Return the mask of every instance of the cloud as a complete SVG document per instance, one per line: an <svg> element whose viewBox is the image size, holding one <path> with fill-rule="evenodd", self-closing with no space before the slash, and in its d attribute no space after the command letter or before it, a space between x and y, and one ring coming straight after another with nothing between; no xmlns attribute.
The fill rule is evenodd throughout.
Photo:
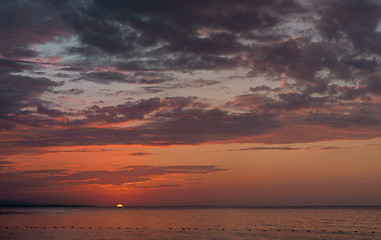
<svg viewBox="0 0 381 240"><path fill-rule="evenodd" d="M0 165L8 165L13 164L13 162L7 161L0 161Z"/></svg>
<svg viewBox="0 0 381 240"><path fill-rule="evenodd" d="M282 125L277 119L277 115L266 113L232 113L216 108L210 108L207 104L198 101L196 97L168 97L164 99L155 98L122 104L117 106L101 107L95 106L83 112L85 118L61 122L55 118L65 116L63 112L45 107L39 106L36 112L42 116L28 115L28 124L46 124L46 126L60 126L60 128L34 128L17 136L17 138L3 142L3 154L11 154L18 153L20 146L24 149L20 152L31 151L35 148L58 146L74 146L79 145L83 146L116 144L121 145L139 144L150 145L196 144L208 142L234 141L243 137L258 136L278 128ZM115 127L89 127L88 124L117 123L132 120L145 120L131 128Z"/></svg>
<svg viewBox="0 0 381 240"><path fill-rule="evenodd" d="M21 110L21 108L30 105L28 102L32 102L36 97L46 91L52 87L62 85L62 83L58 83L44 77L40 77L36 78L27 76L11 74L4 74L0 76L0 101L1 105L0 114L0 119L8 119L10 118L8 114L14 114Z"/></svg>
<svg viewBox="0 0 381 240"><path fill-rule="evenodd" d="M54 75L55 77L68 78L70 77L70 75L63 73L58 73Z"/></svg>
<svg viewBox="0 0 381 240"><path fill-rule="evenodd" d="M283 22L283 17L288 14L299 13L303 9L294 1L275 2L261 1L212 1L178 1L166 0L159 3L149 0L127 2L114 0L109 3L94 1L82 4L73 2L63 3L54 1L58 8L65 11L64 18L76 31L83 45L71 48L70 52L92 57L107 55L118 56L127 60L121 60L116 65L120 70L165 69L208 69L239 66L241 61L233 56L236 52L245 51L249 47L238 40L241 36L250 34L254 31L261 31L265 29L274 27Z"/></svg>
<svg viewBox="0 0 381 240"><path fill-rule="evenodd" d="M79 80L86 80L104 84L108 84L112 82L119 82L134 83L135 81L136 80L131 80L127 78L128 77L123 74L118 72L91 72L87 73L81 73L81 78L80 76Z"/></svg>
<svg viewBox="0 0 381 240"><path fill-rule="evenodd" d="M298 92L276 92L277 89L273 89L260 87L261 88L251 89L254 94L247 94L236 96L234 100L230 102L226 103L226 106L236 108L245 109L249 109L253 111L261 111L270 112L287 111L291 112L292 110L305 109L317 109L326 107L330 98L324 97L312 97L309 93L305 92L300 93Z"/></svg>
<svg viewBox="0 0 381 240"><path fill-rule="evenodd" d="M277 128L281 125L272 114L256 114L252 113L238 114L231 114L216 108L215 109L205 110L194 109L164 112L158 113L154 117L161 117L155 121L149 122L149 124L144 124L137 128L136 131L143 132L149 130L150 134L155 137L158 141L169 142L184 144L194 144L211 141L223 141L232 140L244 136L264 134L271 129Z"/></svg>
<svg viewBox="0 0 381 240"><path fill-rule="evenodd" d="M2 31L0 54L0 127L8 132L3 134L5 152L12 153L21 146L29 150L34 147L119 144L144 144L151 145L196 144L208 142L261 141L266 138L276 142L275 135L282 141L292 132L299 133L297 137L288 136L291 142L335 139L333 133L340 133L336 139L380 136L380 99L381 93L379 31L381 7L377 1L323 1L318 4L312 1L236 1L218 0L204 1L166 0L158 2L150 0L132 1L113 0L109 1L31 1L1 2L0 14ZM235 84L226 97L215 99L213 93L209 99L183 96L192 88L216 88ZM51 58L46 48L68 56L60 64L44 66L37 59ZM72 95L70 100L57 102L45 93ZM97 102L103 105L77 104L74 111L71 101L79 99L87 90L81 101ZM91 86L96 82L106 95L96 96ZM241 85L239 81L251 81L252 87L245 85L245 89L238 89ZM215 72L221 69L231 71L225 75ZM63 84L70 85L67 89L59 90ZM44 72L46 77L41 77L37 71ZM300 131L311 128L317 132ZM133 122L132 127L122 127ZM64 81L54 82L55 77ZM200 74L195 77L185 74Z"/></svg>
<svg viewBox="0 0 381 240"><path fill-rule="evenodd" d="M76 186L93 184L100 185L112 185L119 186L131 183L133 188L148 188L171 187L175 186L171 184L160 185L147 187L147 186L140 186L141 183L150 182L154 182L158 176L179 175L201 175L226 171L229 169L223 169L213 165L165 166L137 165L135 166L126 166L114 171L100 170L71 172L67 170L55 169L18 171L8 172L0 175L1 192L7 191L16 192L24 189L28 189L28 191L37 191L55 188L63 188L71 186Z"/></svg>
<svg viewBox="0 0 381 240"><path fill-rule="evenodd" d="M17 73L21 72L25 70L32 70L36 68L36 65L31 63L27 61L13 60L4 58L0 58L0 74L11 73Z"/></svg>
<svg viewBox="0 0 381 240"><path fill-rule="evenodd" d="M380 54L381 49L376 42L380 41L381 35L377 30L380 18L381 5L378 1L364 0L366 1L324 1L324 7L318 7L321 18L316 21L316 27L322 34L324 36L329 39L343 40L343 39L351 41L354 44L355 48L370 53L374 52Z"/></svg>
<svg viewBox="0 0 381 240"><path fill-rule="evenodd" d="M192 87L202 87L215 85L220 83L219 81L215 80L209 80L200 79L193 81L191 84Z"/></svg>
<svg viewBox="0 0 381 240"><path fill-rule="evenodd" d="M354 147L339 147L325 146L326 147L321 147L317 149L320 150L338 150L347 149L351 149Z"/></svg>
<svg viewBox="0 0 381 240"><path fill-rule="evenodd" d="M278 146L274 147L253 147L237 149L230 149L225 151L252 151L271 150L291 151L304 150L338 150L349 149L353 147L341 147L325 146L321 146L301 147L295 147L281 146Z"/></svg>
<svg viewBox="0 0 381 240"><path fill-rule="evenodd" d="M23 134L19 134L17 138L3 143L5 153L13 154L12 148L22 147L33 152L33 148L60 146L73 146L80 145L84 146L117 144L122 145L140 144L147 145L162 145L197 144L212 142L239 142L280 143L311 142L335 139L338 135L341 139L352 138L356 139L377 136L380 130L379 126L380 116L377 111L379 104L373 104L360 103L355 109L353 105L342 113L331 113L327 106L316 105L314 99L302 105L291 102L293 107L286 105L288 99L279 98L277 105L274 99L255 94L240 95L235 102L231 102L226 106L245 111L229 111L218 108L213 108L206 103L200 102L197 97L168 97L163 99L155 98L122 104L114 106L101 107L95 106L83 112L84 118L62 123L58 123L54 120L46 120L36 119L37 123L54 124L60 124L61 128L53 129L33 129ZM120 123L133 120L144 120L133 127L128 128L118 127L90 127L89 124ZM40 107L37 112L51 118L63 115L60 111ZM339 107L345 109L345 105L337 104L330 107ZM365 104L368 108L367 112L361 109ZM371 136L366 129L373 129ZM33 119L29 119L29 124L33 123ZM321 127L327 127L323 131ZM343 133L341 129L347 129Z"/></svg>
<svg viewBox="0 0 381 240"><path fill-rule="evenodd" d="M143 100L143 99L134 103L128 102L116 106L100 107L96 105L85 111L86 117L86 122L106 122L110 123L115 122L124 122L130 120L144 119L144 116L154 111L159 108L160 102L160 98L150 98L152 99Z"/></svg>
<svg viewBox="0 0 381 240"><path fill-rule="evenodd" d="M160 185L144 186L136 186L136 188L141 189L152 189L167 188L178 187L182 187L182 185L178 184L162 184Z"/></svg>
<svg viewBox="0 0 381 240"><path fill-rule="evenodd" d="M218 109L210 110L193 110L162 113L156 116L154 120L149 121L132 129L114 128L93 128L87 127L62 129L38 130L31 135L27 134L18 140L9 142L8 141L7 146L41 147L54 146L97 145L120 144L168 145L177 144L198 144L206 142L223 141L230 141L242 137L265 134L268 131L279 127L280 123L271 115L241 114L237 114L231 115Z"/></svg>
<svg viewBox="0 0 381 240"><path fill-rule="evenodd" d="M292 150L290 151L297 150L304 150L304 148L290 147L249 147L251 148L234 149L230 149L226 151L243 151L260 150L280 150L287 151Z"/></svg>
<svg viewBox="0 0 381 240"><path fill-rule="evenodd" d="M13 167L14 163L10 161L2 160L0 160L0 171L4 169L14 168Z"/></svg>
<svg viewBox="0 0 381 240"><path fill-rule="evenodd" d="M67 94L79 95L85 92L85 90L81 89L71 88L73 89L63 90L57 90L52 92L55 94L60 94L69 95Z"/></svg>
<svg viewBox="0 0 381 240"><path fill-rule="evenodd" d="M52 150L51 152L77 152L81 153L90 152L112 152L119 151L121 150L111 149L100 149L92 150L94 149L89 149L81 148L83 149L79 149L65 150L55 150L57 151Z"/></svg>
<svg viewBox="0 0 381 240"><path fill-rule="evenodd" d="M364 112L360 112L342 113L344 114L336 113L322 113L316 112L318 113L311 113L303 120L306 122L312 124L322 125L326 125L335 128L347 128L351 126L359 126L365 128L369 128L379 126L380 120L371 116L371 114Z"/></svg>
<svg viewBox="0 0 381 240"><path fill-rule="evenodd" d="M65 113L59 110L53 109L49 109L41 105L40 104L37 108L37 113L48 115L50 117L62 117L64 114Z"/></svg>
<svg viewBox="0 0 381 240"><path fill-rule="evenodd" d="M81 73L79 78L76 80L85 80L103 84L109 84L113 82L128 83L133 83L147 85L157 84L164 83L170 81L174 79L170 74L166 74L164 73L151 71L139 72L138 71L125 73L110 71L104 71L100 72L91 72Z"/></svg>
<svg viewBox="0 0 381 240"><path fill-rule="evenodd" d="M132 152L134 153L130 153L129 155L134 156L143 156L152 155L152 153L146 152Z"/></svg>
<svg viewBox="0 0 381 240"><path fill-rule="evenodd" d="M54 37L68 35L71 31L70 26L63 22L57 9L44 1L17 1L5 2L0 2L0 28L2 32L0 40L0 55L11 58L31 58L36 57L40 54L30 46L36 43L43 43L54 40Z"/></svg>

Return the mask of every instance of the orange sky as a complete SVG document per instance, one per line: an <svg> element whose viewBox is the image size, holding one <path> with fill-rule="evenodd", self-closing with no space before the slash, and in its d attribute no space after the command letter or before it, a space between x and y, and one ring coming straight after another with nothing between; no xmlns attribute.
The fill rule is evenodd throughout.
<svg viewBox="0 0 381 240"><path fill-rule="evenodd" d="M216 166L221 170L190 173L180 167L182 173L162 173L157 169L148 174L138 174L142 179L120 184L115 182L103 183L88 183L93 178L76 180L74 175L66 181L53 181L47 186L41 186L33 183L24 190L21 185L19 191L10 191L10 196L17 199L27 198L40 203L58 203L108 205L120 202L126 205L296 205L328 205L337 204L356 205L365 203L370 204L377 204L381 197L377 190L381 182L379 171L381 164L379 160L381 139L374 140L321 142L295 145L272 145L270 150L268 145L254 144L205 144L193 146L150 147L137 145L129 146L113 145L109 146L91 147L86 146L49 148L43 149L48 153L35 155L15 155L6 159L15 163L12 171L18 173L13 178L14 182L29 180L40 177L48 179L57 173L50 172L28 175L26 171L57 170L65 170L71 172L94 171L98 170L114 172L117 176L122 166L151 166L156 167L169 166ZM67 183L74 180L73 186Z"/></svg>
<svg viewBox="0 0 381 240"><path fill-rule="evenodd" d="M0 2L0 155L0 199L52 204L135 205L381 205L380 185L381 127L381 4L376 1L316 1L290 0L284 1L174 0L47 1L30 0Z"/></svg>

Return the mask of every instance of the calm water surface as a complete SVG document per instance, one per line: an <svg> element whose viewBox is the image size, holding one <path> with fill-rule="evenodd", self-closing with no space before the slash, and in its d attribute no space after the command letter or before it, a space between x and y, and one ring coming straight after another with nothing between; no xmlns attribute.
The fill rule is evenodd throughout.
<svg viewBox="0 0 381 240"><path fill-rule="evenodd" d="M186 240L191 239L381 239L381 208L0 208L0 239L182 239Z"/></svg>

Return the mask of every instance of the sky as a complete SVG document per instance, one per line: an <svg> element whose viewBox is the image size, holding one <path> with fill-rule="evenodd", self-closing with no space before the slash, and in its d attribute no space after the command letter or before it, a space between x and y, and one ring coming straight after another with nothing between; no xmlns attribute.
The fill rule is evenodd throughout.
<svg viewBox="0 0 381 240"><path fill-rule="evenodd" d="M38 203L81 204L111 206L121 203L128 206L168 206L191 205L217 206L318 205L381 205L381 199L381 61L381 2L373 0L284 0L159 0L67 0L14 0L0 2L0 198Z"/></svg>

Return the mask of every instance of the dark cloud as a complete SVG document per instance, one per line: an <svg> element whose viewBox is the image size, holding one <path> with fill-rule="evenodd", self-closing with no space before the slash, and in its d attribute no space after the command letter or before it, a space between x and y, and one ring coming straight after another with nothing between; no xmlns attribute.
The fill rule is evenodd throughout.
<svg viewBox="0 0 381 240"><path fill-rule="evenodd" d="M170 109L181 110L185 108L200 108L207 107L207 104L200 102L198 98L196 97L165 97L167 98L161 100L160 105L162 108L166 109Z"/></svg>
<svg viewBox="0 0 381 240"><path fill-rule="evenodd" d="M362 85L358 88L362 88L368 93L370 93L376 95L380 95L381 93L381 76L378 74L374 74L366 78L362 81Z"/></svg>
<svg viewBox="0 0 381 240"><path fill-rule="evenodd" d="M5 75L1 75L0 82L2 87L6 87L10 90L8 91L17 92L24 92L28 94L29 95L33 95L29 92L36 93L41 93L45 91L50 87L63 85L61 84L63 83L58 83L50 80L50 79L42 77L36 78L31 77L27 76L11 74L7 74Z"/></svg>
<svg viewBox="0 0 381 240"><path fill-rule="evenodd" d="M354 147L337 147L328 146L324 147L321 147L317 150L337 150L350 149Z"/></svg>
<svg viewBox="0 0 381 240"><path fill-rule="evenodd" d="M320 108L324 107L327 103L328 99L327 97L313 97L309 94L305 92L303 93L291 93L293 92L283 93L279 92L275 95L259 94L255 92L267 92L274 93L273 89L270 91L269 88L262 88L252 89L251 90L255 94L248 94L237 96L234 101L226 103L226 105L231 107L238 108L249 109L258 111L271 112L286 111L290 111L298 109L303 109Z"/></svg>
<svg viewBox="0 0 381 240"><path fill-rule="evenodd" d="M261 85L263 86L258 86L253 88L252 86L250 89L250 91L254 93L256 92L265 91L265 92L270 91L268 92L272 91L272 88L268 87L269 86Z"/></svg>
<svg viewBox="0 0 381 240"><path fill-rule="evenodd" d="M63 73L58 73L54 75L55 77L68 78L70 77L70 75Z"/></svg>
<svg viewBox="0 0 381 240"><path fill-rule="evenodd" d="M176 187L180 187L183 185L177 184L162 184L160 185L143 186L137 186L134 188L143 189L151 189L166 188Z"/></svg>
<svg viewBox="0 0 381 240"><path fill-rule="evenodd" d="M68 149L68 150L56 148L43 148L25 147L18 146L10 147L9 143L5 142L3 142L3 144L0 148L1 154L2 156L19 155L35 156L53 153L83 153L104 152L115 152L120 151L122 150L112 149L107 149L103 148L99 149L84 148Z"/></svg>
<svg viewBox="0 0 381 240"><path fill-rule="evenodd" d="M46 91L51 91L53 87L61 86L64 82L56 82L44 77L32 77L20 74L22 71L31 67L30 63L25 61L20 61L0 60L0 66L6 66L6 70L0 73L0 129L10 129L14 128L16 124L25 123L30 126L37 126L43 124L30 118L31 111L24 108L40 105L42 101L37 98ZM6 72L21 72L18 74L11 74Z"/></svg>
<svg viewBox="0 0 381 240"><path fill-rule="evenodd" d="M0 174L1 174L6 171L11 171L9 170L14 169L14 166L9 164L0 164Z"/></svg>
<svg viewBox="0 0 381 240"><path fill-rule="evenodd" d="M58 83L51 80L43 77L37 78L27 76L11 74L4 74L0 76L0 119L7 119L9 116L6 114L15 114L19 111L21 107L30 105L32 99L46 91L52 87L62 85L62 83Z"/></svg>
<svg viewBox="0 0 381 240"><path fill-rule="evenodd" d="M252 1L242 0L233 2L229 1L181 1L166 0L159 3L150 0L136 1L124 1L114 0L109 2L93 1L83 6L75 2L64 3L57 1L53 1L62 9L67 9L63 18L73 26L80 38L82 46L72 48L70 52L77 53L87 56L105 55L121 56L132 59L128 61L121 61L116 65L121 69L135 70L142 69L208 69L238 66L240 60L232 56L236 53L245 50L249 47L239 41L239 37L251 35L253 31L261 31L265 29L274 27L283 22L283 17L288 14L299 13L303 9L294 1L266 1L260 0Z"/></svg>
<svg viewBox="0 0 381 240"><path fill-rule="evenodd" d="M281 123L277 120L276 115L265 113L260 114L252 113L230 113L217 108L211 108L206 104L198 101L196 97L168 97L162 100L155 98L106 107L95 106L83 112L85 118L62 122L57 122L55 118L65 116L63 112L40 105L36 111L41 117L26 114L25 119L29 125L33 124L49 126L61 126L60 128L32 129L18 135L18 140L3 142L4 151L10 154L15 154L10 149L23 146L26 150L35 147L90 145L127 144L165 145L180 144L198 144L206 142L223 141L231 141L239 138L265 134L269 131L280 127ZM146 120L141 124L127 129L123 128L103 127L104 128L88 127L88 124L101 123L116 123L142 119Z"/></svg>
<svg viewBox="0 0 381 240"><path fill-rule="evenodd" d="M86 127L86 125L91 124L117 123L135 120L142 120L156 111L166 111L170 109L175 109L180 110L184 108L197 108L206 106L205 104L195 101L198 99L194 97L177 97L169 98L169 97L162 100L158 98L144 99L134 102L127 102L113 106L100 107L95 105L84 110L64 112L58 109L51 108L52 103L41 101L30 101L28 105L21 105L17 108L26 107L36 107L35 111L31 110L19 111L15 110L14 115L4 116L3 128L12 128L12 124L20 124L33 127L49 127L58 126L68 128ZM66 90L71 93L77 92L77 89ZM55 93L59 93L59 91L52 91Z"/></svg>
<svg viewBox="0 0 381 240"><path fill-rule="evenodd" d="M284 146L286 147L279 146L281 147L255 147L236 149L230 149L225 151L252 151L271 150L292 151L299 150L336 150L349 149L353 147L339 147L325 146L321 146L303 147L292 147Z"/></svg>
<svg viewBox="0 0 381 240"><path fill-rule="evenodd" d="M86 91L82 89L78 89L72 88L73 89L63 90L56 90L52 92L55 94L62 94L66 95L68 94L79 95L85 92Z"/></svg>
<svg viewBox="0 0 381 240"><path fill-rule="evenodd" d="M103 84L109 84L113 82L130 83L135 83L147 85L158 84L167 82L174 79L170 74L166 74L159 72L150 71L138 72L130 72L126 73L116 72L108 71L110 72L93 72L81 73L81 77L77 80L85 80Z"/></svg>
<svg viewBox="0 0 381 240"><path fill-rule="evenodd" d="M150 130L151 134L158 137L158 141L170 142L182 144L195 144L205 142L231 140L242 137L253 135L259 135L264 134L270 130L281 126L280 122L276 120L275 116L268 114L259 115L254 113L248 114L230 114L219 109L203 110L186 110L166 112L157 114L156 117L160 117L161 119L142 126L135 130L141 131Z"/></svg>
<svg viewBox="0 0 381 240"><path fill-rule="evenodd" d="M328 42L314 42L308 39L288 39L290 40L274 42L257 46L257 50L250 53L250 57L257 63L250 76L254 76L262 74L272 77L274 76L279 77L282 75L289 77L305 84L310 84L320 79L317 73L322 70L329 69L333 71L339 64L339 58L346 50L340 45Z"/></svg>
<svg viewBox="0 0 381 240"><path fill-rule="evenodd" d="M53 129L34 129L19 135L14 141L4 142L3 146L8 149L22 146L27 148L57 146L95 145L124 144L164 145L183 144L198 144L207 142L238 141L243 138L259 137L269 134L281 134L278 138L283 138L287 132L282 134L282 126L288 129L305 127L309 125L326 126L333 130L353 127L367 129L375 128L376 134L380 121L380 117L376 110L380 108L378 104L358 103L356 107L353 105L342 113L338 112L334 113L330 112L330 108L337 108L346 109L346 105L340 103L336 105L326 101L322 106L321 98L300 98L301 95L291 95L291 100L280 94L278 100L273 98L255 94L248 94L237 97L236 101L226 104L233 109L245 110L240 113L228 112L218 108L212 108L206 103L200 102L197 97L168 97L164 99L155 98L105 107L94 106L83 112L84 118L61 124L65 128ZM94 127L88 127L88 124L101 123L114 123L125 122L131 120L146 120L140 124L130 128L104 127L100 128ZM62 112L40 106L36 112L51 117L58 117L63 116ZM328 139L317 132L311 132L313 138L305 137L313 141L318 141ZM36 123L59 124L53 120L49 123L38 118ZM298 141L290 138L289 143ZM364 106L368 106L368 110L364 110ZM29 117L29 125L33 122ZM309 112L301 111L307 108ZM326 135L329 139L333 137Z"/></svg>
<svg viewBox="0 0 381 240"><path fill-rule="evenodd" d="M144 92L149 93L155 93L164 92L169 90L178 89L189 87L191 86L190 84L186 83L175 83L173 84L164 84L160 85L146 86L143 87Z"/></svg>
<svg viewBox="0 0 381 240"><path fill-rule="evenodd" d="M134 102L128 102L114 106L99 107L95 105L83 112L85 113L86 119L75 121L73 121L73 124L87 124L93 122L106 122L110 123L117 122L123 122L131 120L140 120L145 119L145 116L152 113L156 111L163 111L166 109L175 109L180 110L186 107L190 108L193 107L202 107L205 105L197 101L197 98L193 97L168 97L162 100L158 98L144 99Z"/></svg>
<svg viewBox="0 0 381 240"><path fill-rule="evenodd" d="M119 151L121 150L111 149L94 149L96 150L92 149L77 149L73 150L63 150L51 151L54 152L78 152L82 153L89 152L112 152Z"/></svg>
<svg viewBox="0 0 381 240"><path fill-rule="evenodd" d="M104 84L108 84L112 82L120 82L133 83L136 81L130 79L125 75L121 73L117 72L90 72L86 73L82 73L80 78L78 79L81 80L86 80Z"/></svg>
<svg viewBox="0 0 381 240"><path fill-rule="evenodd" d="M0 160L0 171L4 169L14 168L13 167L14 163L10 161L2 160Z"/></svg>
<svg viewBox="0 0 381 240"><path fill-rule="evenodd" d="M143 88L145 93L150 93L154 94L155 93L159 93L164 91L167 89L164 87L159 87L151 86L147 86L149 87L145 87Z"/></svg>
<svg viewBox="0 0 381 240"><path fill-rule="evenodd" d="M95 105L85 112L86 116L86 122L90 121L91 122L95 122L99 121L112 123L113 122L122 122L130 120L144 119L145 115L154 111L159 108L160 104L160 98L152 98L145 100L141 100L134 103L128 102L115 106L103 107L99 107Z"/></svg>
<svg viewBox="0 0 381 240"><path fill-rule="evenodd" d="M172 74L159 72L150 71L147 71L143 72L135 72L130 74L130 78L134 78L141 84L151 85L152 84L159 84L168 82L174 80L174 76L173 78Z"/></svg>
<svg viewBox="0 0 381 240"><path fill-rule="evenodd" d="M0 58L0 74L11 73L17 73L21 72L25 70L31 70L36 68L35 64L31 64L31 63L26 61L12 60L8 59Z"/></svg>
<svg viewBox="0 0 381 240"><path fill-rule="evenodd" d="M58 69L59 70L65 71L80 72L86 72L91 70L91 68L87 66L82 66L74 65L72 66L68 66Z"/></svg>
<svg viewBox="0 0 381 240"><path fill-rule="evenodd" d="M380 120L365 111L356 111L358 112L336 113L331 112L327 113L323 112L309 113L307 117L303 120L306 122L311 124L320 125L324 125L329 126L333 128L347 128L351 126L359 126L365 128L375 127L380 125Z"/></svg>
<svg viewBox="0 0 381 240"><path fill-rule="evenodd" d="M290 147L249 147L251 148L234 149L226 150L229 151L243 151L260 150L281 150L285 151L294 150L300 150L304 148Z"/></svg>
<svg viewBox="0 0 381 240"><path fill-rule="evenodd" d="M64 114L65 113L59 110L53 109L51 109L47 108L41 105L40 104L37 108L37 113L48 115L50 117L62 117Z"/></svg>
<svg viewBox="0 0 381 240"><path fill-rule="evenodd" d="M36 43L43 43L54 40L54 37L67 35L71 32L70 28L71 27L61 20L60 15L57 9L44 1L28 1L17 0L5 2L3 0L0 4L0 27L1 31L0 46L0 54L3 56L13 58L31 58L39 55L40 54L29 45Z"/></svg>
<svg viewBox="0 0 381 240"><path fill-rule="evenodd" d="M13 162L7 161L5 161L1 160L0 163L0 165L9 165L13 164Z"/></svg>
<svg viewBox="0 0 381 240"><path fill-rule="evenodd" d="M348 40L353 43L355 48L361 51L380 54L381 53L381 49L377 43L381 38L381 33L377 31L377 29L381 15L381 4L377 1L368 0L340 1L324 1L324 4L319 3L319 6L321 18L316 21L316 26L324 36L331 40L333 39L340 40Z"/></svg>
<svg viewBox="0 0 381 240"><path fill-rule="evenodd" d="M152 153L146 152L133 152L135 153L131 153L128 155L135 156L143 156L152 155Z"/></svg>
<svg viewBox="0 0 381 240"><path fill-rule="evenodd" d="M325 97L311 97L310 95L297 93L289 93L285 94L283 92L282 94L278 94L280 101L275 101L266 105L262 106L263 108L270 109L268 108L275 109L291 110L293 109L304 108L321 107L325 103L326 99Z"/></svg>
<svg viewBox="0 0 381 240"><path fill-rule="evenodd" d="M199 79L194 81L189 85L192 87L202 87L215 85L220 83L219 81L215 80L207 80Z"/></svg>

